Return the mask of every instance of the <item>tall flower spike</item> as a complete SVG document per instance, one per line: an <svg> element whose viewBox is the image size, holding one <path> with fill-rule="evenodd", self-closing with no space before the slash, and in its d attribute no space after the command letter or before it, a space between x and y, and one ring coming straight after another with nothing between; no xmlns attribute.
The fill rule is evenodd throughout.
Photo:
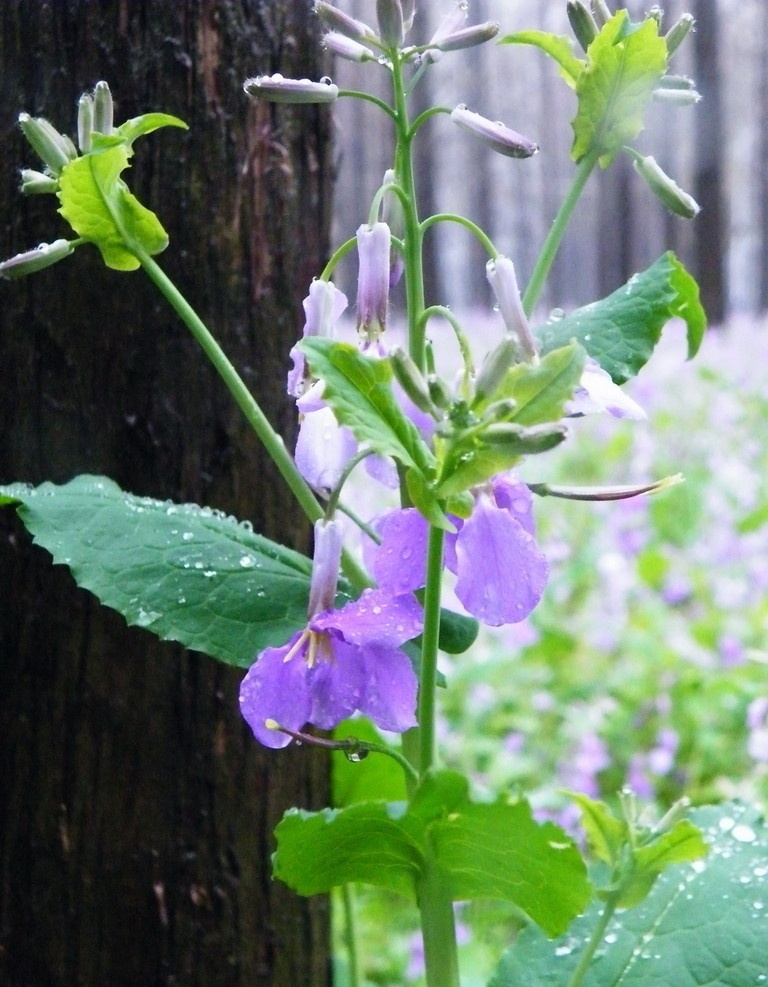
<svg viewBox="0 0 768 987"><path fill-rule="evenodd" d="M378 222L371 225L362 225L357 232L359 267L357 297L357 329L367 344L374 343L386 327L389 301L390 257L390 244L391 240L389 226L383 222Z"/></svg>
<svg viewBox="0 0 768 987"><path fill-rule="evenodd" d="M275 729L275 724L297 732L308 722L322 729L330 729L357 710L370 717L382 729L401 732L415 725L417 682L409 659L400 646L420 633L423 625L420 605L411 594L396 596L370 589L338 611L333 609L342 545L339 521L319 521L316 525L308 625L281 648L266 648L246 675L240 690L241 711L257 739L267 747L278 748L289 745L292 737Z"/></svg>

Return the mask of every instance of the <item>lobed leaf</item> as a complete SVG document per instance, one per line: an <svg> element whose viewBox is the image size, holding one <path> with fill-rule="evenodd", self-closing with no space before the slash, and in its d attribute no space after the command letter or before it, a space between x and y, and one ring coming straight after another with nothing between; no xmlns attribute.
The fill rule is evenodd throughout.
<svg viewBox="0 0 768 987"><path fill-rule="evenodd" d="M692 358L698 350L706 329L706 315L700 303L698 285L672 251L668 251L648 269L633 276L628 283L607 297L577 310L562 319L551 321L535 330L543 355L575 338L609 375L619 385L637 374L649 359L667 322L674 317L682 318L686 324L688 357Z"/></svg>
<svg viewBox="0 0 768 987"><path fill-rule="evenodd" d="M574 87L586 64L584 60L579 59L574 53L573 41L570 37L537 30L528 30L507 35L498 40L500 44L525 44L534 46L539 48L556 61L560 67L561 73L570 86Z"/></svg>

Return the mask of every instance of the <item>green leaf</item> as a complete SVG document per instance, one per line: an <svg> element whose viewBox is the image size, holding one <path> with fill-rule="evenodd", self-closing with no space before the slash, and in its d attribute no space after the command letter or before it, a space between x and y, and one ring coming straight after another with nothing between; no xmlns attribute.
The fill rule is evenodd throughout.
<svg viewBox="0 0 768 987"><path fill-rule="evenodd" d="M324 381L323 398L333 410L339 422L351 430L360 442L366 443L380 455L391 456L405 466L423 473L434 465L432 455L413 424L401 409L391 390L392 371L389 361L367 357L354 346L323 338L314 337L303 339L299 345L306 356L313 374Z"/></svg>
<svg viewBox="0 0 768 987"><path fill-rule="evenodd" d="M447 609L442 607L441 614L439 641L439 649L449 654L462 654L470 648L476 639L479 631L479 624L476 619Z"/></svg>
<svg viewBox="0 0 768 987"><path fill-rule="evenodd" d="M573 122L574 138L572 157L577 163L589 154L598 154L602 167L607 167L622 146L634 140L643 128L643 113L667 67L667 49L665 39L658 34L658 23L650 17L630 33L626 32L628 13L621 9L604 26L589 46L587 64L576 81L576 91L579 102L576 116Z"/></svg>
<svg viewBox="0 0 768 987"><path fill-rule="evenodd" d="M627 284L604 299L577 310L564 318L549 322L535 330L543 355L574 339L610 374L615 383L620 384L637 374L649 359L666 323L674 317L680 317L686 323L688 357L692 358L698 350L706 329L706 316L700 303L698 284L670 250L643 272L634 275Z"/></svg>
<svg viewBox="0 0 768 987"><path fill-rule="evenodd" d="M128 120L115 129L115 134L130 145L139 137L153 132L160 128L170 126L184 129L188 129L187 124L179 118L169 114L158 112L151 112Z"/></svg>
<svg viewBox="0 0 768 987"><path fill-rule="evenodd" d="M568 791L568 797L578 805L581 811L581 824L585 831L590 849L598 859L611 866L615 866L619 860L622 848L627 843L628 829L626 822L613 816L605 803L590 798L584 794Z"/></svg>
<svg viewBox="0 0 768 987"><path fill-rule="evenodd" d="M168 236L154 213L144 207L129 190L119 176L128 165L129 149L125 143L74 159L62 168L58 197L61 203L59 211L79 236L95 244L99 249L108 268L124 271L136 270L140 265L134 250L140 248L151 255L161 252L168 245Z"/></svg>
<svg viewBox="0 0 768 987"><path fill-rule="evenodd" d="M341 752L334 752L331 761L331 778L334 807L341 807L363 802L377 800L398 801L406 799L405 774L393 758L377 752L371 752L362 761L351 761ZM386 743L373 724L366 717L357 717L338 724L333 731L334 739L341 740L351 737L364 741L381 744Z"/></svg>
<svg viewBox="0 0 768 987"><path fill-rule="evenodd" d="M374 802L315 813L290 810L276 828L278 848L273 860L275 875L303 895L321 893L347 882L361 882L381 886L412 899L428 872L456 900L499 898L514 902L549 934L560 934L590 898L590 888L581 856L572 841L552 823L537 824L527 802L484 804L469 800L467 779L447 771L429 775L414 795L412 804Z"/></svg>
<svg viewBox="0 0 768 987"><path fill-rule="evenodd" d="M77 583L95 594L104 604L120 612L128 622L230 664L248 667L263 647L284 643L294 632L305 625L311 563L307 558L254 533L248 526L211 509L128 495L109 479L82 475L62 487L46 483L35 489L18 485L0 488L0 497L19 503L18 513L36 542L51 553L55 562L68 565Z"/></svg>
<svg viewBox="0 0 768 987"><path fill-rule="evenodd" d="M583 987L752 987L765 981L768 964L768 936L765 931L768 907L768 827L759 811L738 804L701 808L691 812L691 821L702 830L711 850L707 858L667 870L658 878L650 894L639 907L615 914L608 926L596 956L583 981ZM534 926L525 929L500 963L488 987L566 987L599 916L601 905L596 903L572 925L565 937L550 943Z"/></svg>
<svg viewBox="0 0 768 987"><path fill-rule="evenodd" d="M499 40L499 44L525 44L534 46L539 48L555 60L560 67L561 73L570 86L574 87L585 66L586 62L575 56L573 41L569 36L560 36L539 30L530 30L506 35Z"/></svg>
<svg viewBox="0 0 768 987"><path fill-rule="evenodd" d="M571 399L583 372L585 356L582 346L568 339L558 348L549 348L537 365L518 364L511 369L498 393L498 398L512 399L517 403L514 412L508 420L519 424L531 426L546 422L558 421L564 416L566 402Z"/></svg>

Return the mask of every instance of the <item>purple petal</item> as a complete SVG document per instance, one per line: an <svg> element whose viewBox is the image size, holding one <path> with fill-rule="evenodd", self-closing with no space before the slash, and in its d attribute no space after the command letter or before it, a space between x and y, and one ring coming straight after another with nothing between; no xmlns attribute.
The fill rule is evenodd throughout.
<svg viewBox="0 0 768 987"><path fill-rule="evenodd" d="M326 636L324 641L329 650L327 655L319 654L312 669L308 673L308 681L312 699L310 721L321 729L331 729L358 709L366 686L364 665L361 658L360 649L343 641Z"/></svg>
<svg viewBox="0 0 768 987"><path fill-rule="evenodd" d="M372 571L378 585L396 595L406 593L423 587L426 582L426 553L428 534L427 522L415 508L393 511L383 516L377 527L382 540L373 562Z"/></svg>
<svg viewBox="0 0 768 987"><path fill-rule="evenodd" d="M332 489L336 486L345 467L356 451L357 445L353 435L345 428L339 425L331 409L326 407L308 414L304 417L299 430L295 454L297 467L309 485L316 489Z"/></svg>
<svg viewBox="0 0 768 987"><path fill-rule="evenodd" d="M613 383L609 374L592 359L587 359L579 384L568 407L569 414L588 414L594 412L606 412L614 417L641 420L647 418L645 411L617 385Z"/></svg>
<svg viewBox="0 0 768 987"><path fill-rule="evenodd" d="M423 627L422 607L411 594L395 596L383 589L366 589L359 599L350 602L338 611L331 610L312 619L310 625L313 630L330 632L340 636L347 643L361 647L371 644L396 647L418 635Z"/></svg>
<svg viewBox="0 0 768 987"><path fill-rule="evenodd" d="M284 647L265 649L243 679L240 689L240 700L241 712L259 742L270 748L283 748L291 742L291 736L265 727L265 720L272 719L282 726L298 731L309 719L312 703L307 682L307 669L304 659L304 647L286 662L286 656L301 636L296 633Z"/></svg>
<svg viewBox="0 0 768 987"><path fill-rule="evenodd" d="M547 562L530 533L506 510L498 507L487 493L481 493L472 516L465 521L456 541L458 576L455 593L468 612L483 622L493 626L521 621L533 610L540 600L548 575Z"/></svg>
<svg viewBox="0 0 768 987"><path fill-rule="evenodd" d="M496 504L499 508L507 510L530 535L535 535L535 520L533 512L533 496L527 485L508 475L501 474L491 479L490 484Z"/></svg>
<svg viewBox="0 0 768 987"><path fill-rule="evenodd" d="M386 328L389 296L390 252L390 229L384 222L377 222L370 226L366 225L359 227L357 234L359 265L357 300L357 329L370 343Z"/></svg>
<svg viewBox="0 0 768 987"><path fill-rule="evenodd" d="M317 336L333 338L336 324L346 308L348 303L346 296L330 281L316 279L311 283L308 296L303 300L303 306L306 318L306 322L303 330L303 337Z"/></svg>
<svg viewBox="0 0 768 987"><path fill-rule="evenodd" d="M308 613L312 616L332 608L336 594L343 543L343 529L340 521L320 519L314 525L314 549L308 608Z"/></svg>
<svg viewBox="0 0 768 987"><path fill-rule="evenodd" d="M372 719L381 729L400 733L416 725L417 679L408 656L401 651L384 647L370 646L364 649L365 675L365 694L358 707L360 711Z"/></svg>

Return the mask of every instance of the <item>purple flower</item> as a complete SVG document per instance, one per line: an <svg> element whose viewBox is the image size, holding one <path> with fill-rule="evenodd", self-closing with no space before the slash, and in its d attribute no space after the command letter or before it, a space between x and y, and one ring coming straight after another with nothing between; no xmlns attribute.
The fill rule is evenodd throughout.
<svg viewBox="0 0 768 987"><path fill-rule="evenodd" d="M391 239L389 226L383 222L378 222L371 225L363 225L357 231L359 265L357 299L357 329L367 344L373 343L386 327L388 310L390 277L390 247Z"/></svg>
<svg viewBox="0 0 768 987"><path fill-rule="evenodd" d="M366 714L382 729L401 732L416 725L417 680L408 657L400 646L420 633L423 625L421 607L411 594L396 596L382 590L368 590L338 611L333 608L341 554L341 526L337 521L320 522L315 525L315 546L307 628L295 634L283 647L265 649L245 676L240 689L241 712L257 738L266 747L279 748L289 745L291 737L275 727L298 731L308 722L321 729L330 729L356 711Z"/></svg>
<svg viewBox="0 0 768 987"><path fill-rule="evenodd" d="M531 494L525 484L500 475L475 491L475 508L467 520L452 519L459 531L446 536L445 566L457 576L456 595L469 613L491 626L522 621L540 601L548 574L547 561L535 541ZM382 540L373 562L373 573L380 587L396 593L402 593L423 587L426 581L425 554L427 523L418 511L411 508L392 512L380 520L379 531Z"/></svg>
<svg viewBox="0 0 768 987"><path fill-rule="evenodd" d="M336 325L348 304L346 296L329 281L315 279L310 286L308 296L304 299L303 304L306 319L303 331L303 338L316 336L334 338ZM295 345L290 352L294 365L288 376L287 392L297 399L306 391L308 384L308 374L304 355Z"/></svg>
<svg viewBox="0 0 768 987"><path fill-rule="evenodd" d="M592 358L587 358L579 385L569 406L569 414L580 415L596 412L605 412L617 418L640 420L648 418L645 411L617 385L613 382L609 374Z"/></svg>
<svg viewBox="0 0 768 987"><path fill-rule="evenodd" d="M339 424L332 410L325 406L303 415L299 430L295 451L295 460L300 473L311 487L316 490L332 490L336 487L347 464L357 450L357 441L351 432Z"/></svg>

